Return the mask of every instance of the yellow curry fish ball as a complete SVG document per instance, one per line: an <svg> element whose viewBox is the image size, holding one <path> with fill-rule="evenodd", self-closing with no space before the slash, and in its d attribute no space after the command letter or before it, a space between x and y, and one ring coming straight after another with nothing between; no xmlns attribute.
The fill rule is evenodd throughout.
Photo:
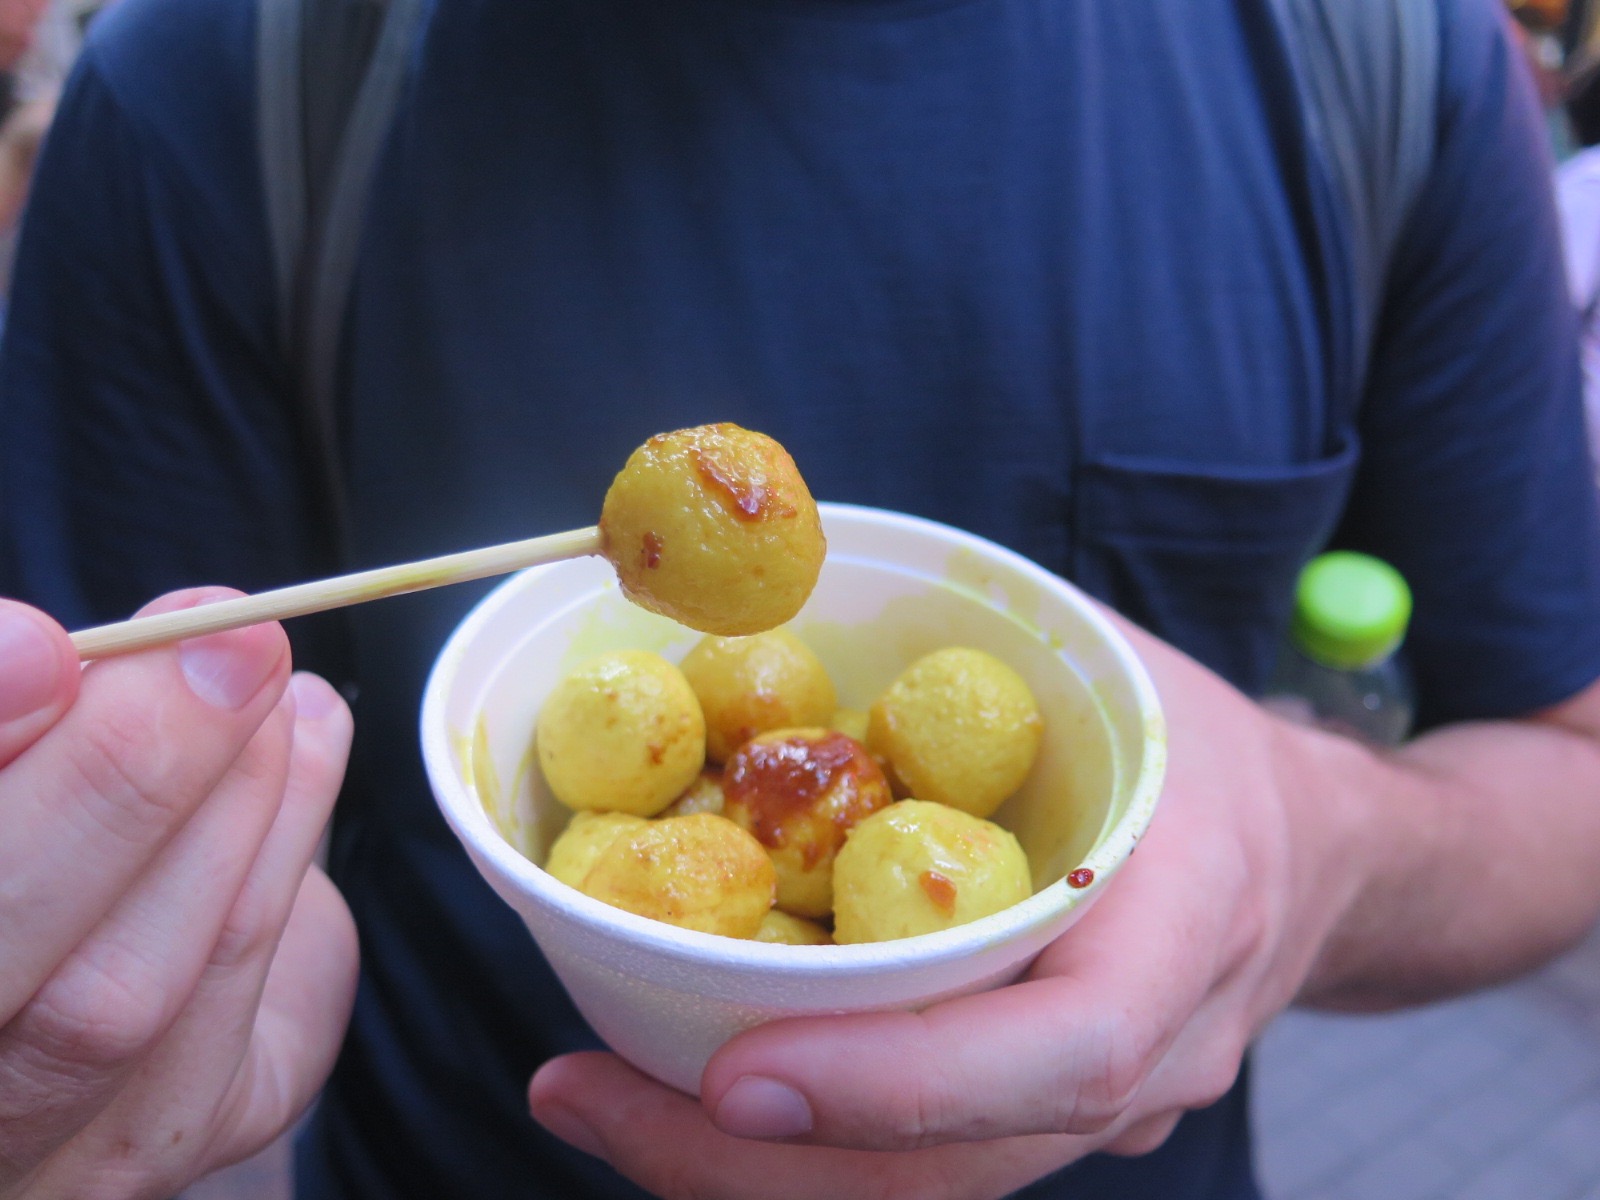
<svg viewBox="0 0 1600 1200"><path fill-rule="evenodd" d="M833 861L852 825L892 802L892 795L881 769L858 742L828 729L772 730L745 743L731 757L723 775L724 814L752 833L770 855L777 872L777 906L800 917L826 917L833 905Z"/></svg>
<svg viewBox="0 0 1600 1200"><path fill-rule="evenodd" d="M586 894L633 913L685 928L736 938L752 938L758 931L775 898L775 871L769 858L752 836L724 817L703 813L645 822L642 828L614 840L601 851L580 886Z"/></svg>
<svg viewBox="0 0 1600 1200"><path fill-rule="evenodd" d="M775 944L798 945L833 945L833 939L827 929L817 922L793 916L775 908L765 916L753 940Z"/></svg>
<svg viewBox="0 0 1600 1200"><path fill-rule="evenodd" d="M1035 760L1042 736L1042 719L1030 688L1017 672L991 655L974 649L954 647L927 654L908 667L870 707L867 748L888 765L897 793L954 807L979 817L988 817L1021 786Z"/></svg>
<svg viewBox="0 0 1600 1200"><path fill-rule="evenodd" d="M907 799L871 815L852 830L834 865L835 939L840 945L891 940L950 928L996 913L1031 895L1030 867L1016 837L997 825L940 804Z"/></svg>
<svg viewBox="0 0 1600 1200"><path fill-rule="evenodd" d="M708 761L723 764L735 750L752 736L776 729L827 725L836 705L836 693L827 672L812 650L787 629L775 629L748 637L704 637L685 657L680 666L699 700L706 721Z"/></svg>
<svg viewBox="0 0 1600 1200"><path fill-rule="evenodd" d="M624 592L634 602L703 632L729 636L752 634L778 626L796 615L815 585L826 549L816 505L788 452L772 438L724 422L654 436L632 454L607 491L599 524L603 552L616 570Z"/></svg>
<svg viewBox="0 0 1600 1200"><path fill-rule="evenodd" d="M618 811L646 817L661 812L695 780L704 763L704 721L695 695L677 667L658 655L639 650L617 650L587 660L560 681L545 700L536 725L537 760L551 791L558 800L572 809Z"/></svg>
<svg viewBox="0 0 1600 1200"><path fill-rule="evenodd" d="M704 812L719 815L723 812L724 802L722 786L722 773L718 770L708 768L703 770L684 792L669 805L660 815L664 817L683 816Z"/></svg>
<svg viewBox="0 0 1600 1200"><path fill-rule="evenodd" d="M545 870L560 881L578 888L600 854L613 841L624 834L635 832L646 824L645 818L623 813L576 812L551 847L545 863Z"/></svg>

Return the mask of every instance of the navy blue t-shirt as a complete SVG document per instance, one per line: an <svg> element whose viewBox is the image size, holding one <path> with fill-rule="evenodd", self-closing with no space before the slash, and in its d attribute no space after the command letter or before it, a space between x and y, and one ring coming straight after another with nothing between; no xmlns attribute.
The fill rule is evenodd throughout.
<svg viewBox="0 0 1600 1200"><path fill-rule="evenodd" d="M438 0L425 23L366 222L339 384L352 513L349 566L376 565L592 523L609 479L632 448L655 431L712 420L736 420L786 443L818 496L939 518L1004 543L1100 595L1249 691L1266 679L1298 566L1332 540L1381 554L1406 573L1417 599L1409 650L1426 723L1528 712L1570 696L1600 674L1600 541L1540 121L1494 0L1444 0L1437 158L1394 262L1367 374L1354 367L1349 232L1302 112L1268 0ZM159 591L208 581L259 590L322 569L279 345L253 130L253 5L247 0L124 0L99 21L45 150L23 241L0 372L0 591L34 600L74 627L122 616ZM547 1056L594 1043L512 913L480 883L428 799L413 730L429 661L481 586L369 604L351 613L359 731L331 863L361 927L364 972L347 1046L301 1153L302 1198L634 1196L605 1166L556 1144L525 1115L525 1081ZM1027 1195L1233 1200L1253 1197L1242 1085L1145 1159L1093 1158ZM328 665L316 635L297 630L305 665Z"/></svg>

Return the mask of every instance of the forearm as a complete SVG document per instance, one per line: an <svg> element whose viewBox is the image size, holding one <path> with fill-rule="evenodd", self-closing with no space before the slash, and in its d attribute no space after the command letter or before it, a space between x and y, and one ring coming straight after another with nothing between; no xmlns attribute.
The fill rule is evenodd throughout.
<svg viewBox="0 0 1600 1200"><path fill-rule="evenodd" d="M1302 1002L1335 1008L1373 1009L1418 1002L1492 983L1535 965L1580 937L1600 910L1600 745L1589 717L1595 701L1587 694L1539 720L1464 724L1435 731L1394 752L1376 754L1334 738L1307 738L1299 749L1309 756L1313 782L1289 795L1290 806L1329 805L1344 836L1324 839L1322 845L1348 854L1353 880L1301 993ZM1304 812L1292 820L1313 829L1329 820L1327 813Z"/></svg>

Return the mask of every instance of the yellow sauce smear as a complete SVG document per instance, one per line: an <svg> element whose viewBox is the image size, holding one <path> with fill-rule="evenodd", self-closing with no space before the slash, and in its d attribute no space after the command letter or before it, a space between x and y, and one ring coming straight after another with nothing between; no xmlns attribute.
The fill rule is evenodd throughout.
<svg viewBox="0 0 1600 1200"><path fill-rule="evenodd" d="M490 752L486 720L481 715L476 722L468 754L464 763L464 770L486 813L504 838L514 845L518 844L515 816L509 810Z"/></svg>

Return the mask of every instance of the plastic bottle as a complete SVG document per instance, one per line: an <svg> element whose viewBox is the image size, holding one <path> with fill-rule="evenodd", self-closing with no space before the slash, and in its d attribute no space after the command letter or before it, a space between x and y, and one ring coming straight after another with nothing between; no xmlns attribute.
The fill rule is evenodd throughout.
<svg viewBox="0 0 1600 1200"><path fill-rule="evenodd" d="M1411 594L1402 576L1390 565L1370 555L1335 550L1314 558L1302 571L1297 582L1293 622L1265 702L1281 714L1379 745L1395 745L1406 739L1414 714L1414 697L1408 673L1398 655L1411 614Z"/></svg>

